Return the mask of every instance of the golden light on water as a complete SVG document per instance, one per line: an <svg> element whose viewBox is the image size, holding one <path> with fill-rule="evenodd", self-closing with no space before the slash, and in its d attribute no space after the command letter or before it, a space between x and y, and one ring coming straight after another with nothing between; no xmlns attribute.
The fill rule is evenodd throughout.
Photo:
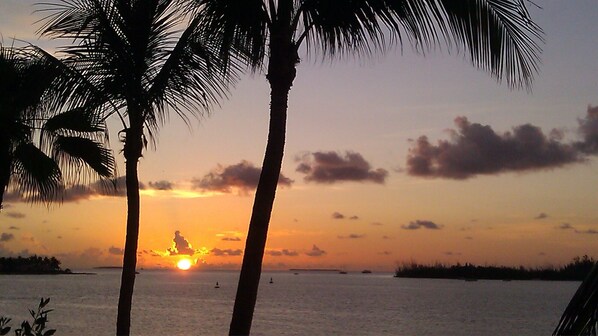
<svg viewBox="0 0 598 336"><path fill-rule="evenodd" d="M182 259L177 262L177 268L181 270L189 270L193 264L192 260L188 259Z"/></svg>

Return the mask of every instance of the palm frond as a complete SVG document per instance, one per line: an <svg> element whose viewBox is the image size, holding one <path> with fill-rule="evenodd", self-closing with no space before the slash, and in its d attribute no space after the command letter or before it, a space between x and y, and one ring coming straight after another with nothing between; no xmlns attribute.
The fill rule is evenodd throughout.
<svg viewBox="0 0 598 336"><path fill-rule="evenodd" d="M57 136L53 144L53 150L52 157L61 167L66 180L70 183L80 183L79 179L86 178L82 171L85 166L89 166L99 177L108 178L114 176L115 162L110 150L104 147L101 143L85 138L69 136Z"/></svg>
<svg viewBox="0 0 598 336"><path fill-rule="evenodd" d="M62 182L62 174L56 162L31 143L19 144L13 154L14 159L13 164L13 174L12 178L17 183L13 183L14 188L20 192L25 198L34 203L41 202L47 203L54 200L58 199L64 190Z"/></svg>
<svg viewBox="0 0 598 336"><path fill-rule="evenodd" d="M558 324L552 335L574 335L595 336L598 319L598 263L596 263L590 272L581 284L566 308Z"/></svg>
<svg viewBox="0 0 598 336"><path fill-rule="evenodd" d="M269 36L269 28L275 19L269 15L276 13L273 4L269 7L261 0L191 0L191 4L195 10L201 12L202 20L201 26L211 38L212 43L218 47L219 52L217 56L227 64L232 55L241 55L254 71L262 68L266 57L267 43Z"/></svg>

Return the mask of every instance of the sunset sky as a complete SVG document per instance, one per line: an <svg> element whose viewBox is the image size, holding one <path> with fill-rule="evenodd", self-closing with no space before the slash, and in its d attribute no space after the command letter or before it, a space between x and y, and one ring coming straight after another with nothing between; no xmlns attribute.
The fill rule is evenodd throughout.
<svg viewBox="0 0 598 336"><path fill-rule="evenodd" d="M564 1L535 1L542 9L529 5L533 19L546 31L541 67L530 92L511 89L471 66L464 55L444 50L421 57L407 47L366 59L352 59L330 62L313 55L304 55L290 96L286 150L280 185L271 222L264 267L269 270L302 267L393 270L399 262L463 262L529 266L560 265L584 253L598 258L598 161L598 95L598 3L592 0ZM156 150L150 148L139 163L140 178L143 182L139 266L172 268L183 254L191 255L199 268L237 268L241 261L258 172L266 142L270 90L263 74L245 75L224 101L201 120L193 120L191 130L174 114L160 132ZM10 198L0 216L0 255L52 254L72 269L121 264L125 230L126 198L105 195L92 186L69 193L61 206L30 205ZM6 46L15 36L53 51L57 43L37 39L35 32L40 14L33 14L32 0L0 0L0 33ZM125 174L117 133L123 127L111 119L111 143L118 160L119 174Z"/></svg>

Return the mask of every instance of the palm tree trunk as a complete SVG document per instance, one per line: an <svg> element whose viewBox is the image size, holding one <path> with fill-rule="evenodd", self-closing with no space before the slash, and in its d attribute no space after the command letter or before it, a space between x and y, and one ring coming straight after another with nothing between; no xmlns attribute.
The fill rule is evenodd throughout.
<svg viewBox="0 0 598 336"><path fill-rule="evenodd" d="M4 141L0 141L0 185L0 212L2 209L3 201L3 197L7 187L10 180L11 166L10 152L10 147L9 143Z"/></svg>
<svg viewBox="0 0 598 336"><path fill-rule="evenodd" d="M289 92L296 74L296 66L298 62L297 50L291 42L291 33L284 29L278 34L274 33L271 39L271 53L267 78L270 83L271 93L269 135L261 173L256 192L251 216L242 265L229 332L229 335L249 335L251 327L257 296L268 229L283 159L286 131L286 124Z"/></svg>
<svg viewBox="0 0 598 336"><path fill-rule="evenodd" d="M117 336L128 336L130 332L131 311L135 277L139 231L140 213L140 207L139 184L137 167L143 146L142 143L143 129L142 124L127 130L124 147L124 154L126 161L126 181L127 203L127 222L126 235L120 291L117 316Z"/></svg>

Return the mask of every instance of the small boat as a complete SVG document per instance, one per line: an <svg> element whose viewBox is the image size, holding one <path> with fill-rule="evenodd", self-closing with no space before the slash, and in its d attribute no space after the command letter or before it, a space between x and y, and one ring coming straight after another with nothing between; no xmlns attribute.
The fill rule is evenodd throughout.
<svg viewBox="0 0 598 336"><path fill-rule="evenodd" d="M364 270L360 273L367 274L369 274L373 272L370 270L366 270L368 269Z"/></svg>
<svg viewBox="0 0 598 336"><path fill-rule="evenodd" d="M272 284L273 284L273 278L270 278L270 279L269 283Z"/></svg>
<svg viewBox="0 0 598 336"><path fill-rule="evenodd" d="M345 271L339 271L339 274L347 274L347 272Z"/></svg>
<svg viewBox="0 0 598 336"><path fill-rule="evenodd" d="M214 288L220 288L219 284L217 281L216 284Z"/></svg>

